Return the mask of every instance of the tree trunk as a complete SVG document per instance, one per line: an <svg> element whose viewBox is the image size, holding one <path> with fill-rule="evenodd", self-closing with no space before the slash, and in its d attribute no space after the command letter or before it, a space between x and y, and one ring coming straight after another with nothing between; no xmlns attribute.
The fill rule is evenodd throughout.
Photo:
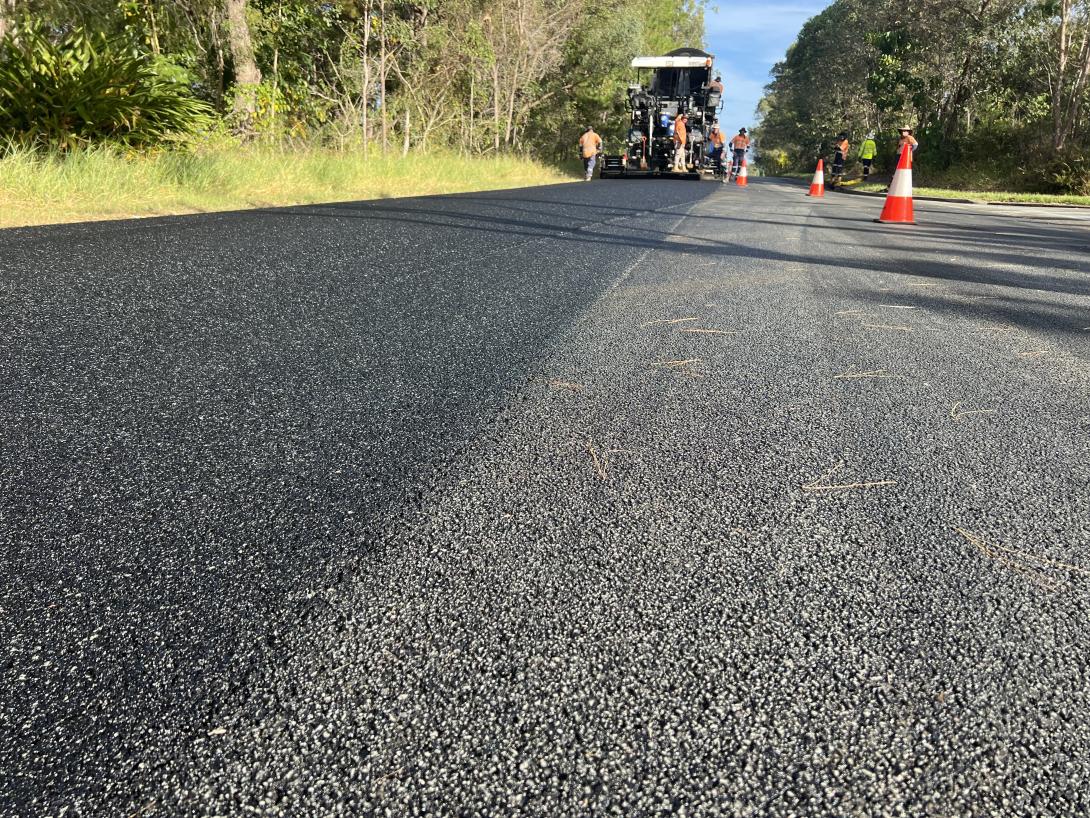
<svg viewBox="0 0 1090 818"><path fill-rule="evenodd" d="M15 0L0 0L0 40L11 30L13 24L15 8Z"/></svg>
<svg viewBox="0 0 1090 818"><path fill-rule="evenodd" d="M369 155L369 119L370 73L369 48L371 21L371 11L369 6L364 18L364 32L362 56L363 83L361 124L363 135L363 155L366 160Z"/></svg>
<svg viewBox="0 0 1090 818"><path fill-rule="evenodd" d="M404 123L403 144L401 154L403 158L408 155L410 147L410 112L407 104L404 113Z"/></svg>
<svg viewBox="0 0 1090 818"><path fill-rule="evenodd" d="M380 7L380 50L379 73L379 96L381 120L382 148L384 155L388 150L389 124L387 107L386 88L388 67L387 62L387 53L385 0L381 0Z"/></svg>
<svg viewBox="0 0 1090 818"><path fill-rule="evenodd" d="M1069 45L1068 29L1071 5L1070 0L1062 0L1060 10L1059 46L1056 78L1053 85L1051 102L1053 125L1053 148L1058 151L1064 147L1063 120L1063 111L1066 89L1068 84L1066 80Z"/></svg>
<svg viewBox="0 0 1090 818"><path fill-rule="evenodd" d="M261 81L261 73L256 63L249 27L246 18L247 0L225 0L225 13L229 45L234 69L235 85L234 113L238 121L237 127L242 134L249 134L253 132L257 106L257 87Z"/></svg>

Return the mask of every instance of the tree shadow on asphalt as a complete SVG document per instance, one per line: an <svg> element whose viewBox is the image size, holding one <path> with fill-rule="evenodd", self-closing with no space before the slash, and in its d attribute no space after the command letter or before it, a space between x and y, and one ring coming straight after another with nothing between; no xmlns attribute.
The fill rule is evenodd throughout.
<svg viewBox="0 0 1090 818"><path fill-rule="evenodd" d="M416 224L434 229L439 226L476 232L600 245L609 244L632 248L701 255L716 258L750 258L771 261L931 278L943 281L1047 291L1073 295L1090 295L1090 280L1045 272L1060 270L1082 271L1084 265L1068 259L1028 254L1035 250L1055 250L1058 235L1069 237L1071 230L1035 230L1029 238L1042 242L1041 247L1026 247L1027 254L995 252L962 243L957 250L987 262L1018 265L1041 270L1040 274L976 267L921 256L904 260L858 259L822 254L800 254L749 246L738 242L690 235L612 219L563 226L542 224L539 212L537 220L380 202L367 202L347 205L334 204L259 211L264 214L285 217L326 218ZM928 239L957 240L960 227L914 228L909 235L917 245ZM695 215L688 218L701 219L715 218L735 222L772 226L803 227L796 222L719 216ZM688 202L634 212L632 219L657 215L669 218L685 215L676 209ZM839 227L836 231L853 230L875 235L889 232L880 226L859 224L859 219L823 216L857 223L855 227ZM935 252L924 247L904 247L905 252ZM632 233L628 236L601 232L603 228Z"/></svg>

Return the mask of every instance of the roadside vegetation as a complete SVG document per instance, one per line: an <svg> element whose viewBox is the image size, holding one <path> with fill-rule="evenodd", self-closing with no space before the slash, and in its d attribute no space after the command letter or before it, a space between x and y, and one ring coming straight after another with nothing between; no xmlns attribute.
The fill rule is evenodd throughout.
<svg viewBox="0 0 1090 818"><path fill-rule="evenodd" d="M477 191L572 181L575 177L552 165L508 156L467 157L444 149L427 155L411 153L407 159L374 151L367 159L358 151L254 145L240 148L213 147L131 154L106 146L74 151L67 155L15 150L0 159L0 228L112 218L205 212L272 206Z"/></svg>
<svg viewBox="0 0 1090 818"><path fill-rule="evenodd" d="M626 121L622 109L630 57L703 42L703 0L623 0L608 7L546 0L344 0L61 0L0 0L0 136L0 223L9 224L493 188L561 181L582 125L593 124L608 138Z"/></svg>
<svg viewBox="0 0 1090 818"><path fill-rule="evenodd" d="M914 195L954 199L970 199L987 202L1033 204L1090 206L1090 195L1022 193L995 191L984 191L969 189L938 188L914 185ZM844 185L850 189L868 192L882 192L886 189L884 183L870 182Z"/></svg>
<svg viewBox="0 0 1090 818"><path fill-rule="evenodd" d="M921 145L914 158L914 182L924 186L982 193L979 198L1012 192L1090 196L1090 0L923 0L910 4L895 0L837 0L804 25L785 59L776 66L759 108L762 120L756 136L765 169L770 172L811 171L818 156L829 157L832 139L847 130L855 150L869 130L877 133L879 171L891 172L897 127L913 127Z"/></svg>

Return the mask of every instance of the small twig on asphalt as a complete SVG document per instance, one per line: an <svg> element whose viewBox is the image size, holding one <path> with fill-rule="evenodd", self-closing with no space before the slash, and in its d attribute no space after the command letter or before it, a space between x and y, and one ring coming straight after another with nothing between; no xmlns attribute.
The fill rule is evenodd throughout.
<svg viewBox="0 0 1090 818"><path fill-rule="evenodd" d="M966 416L970 415L995 413L997 410L992 409L980 410L966 410L962 411L958 409L963 403L959 401L952 406L950 416L952 420L957 421Z"/></svg>
<svg viewBox="0 0 1090 818"><path fill-rule="evenodd" d="M156 806L156 801L152 800L146 803L134 812L132 812L127 818L137 818L140 816L145 815L148 811Z"/></svg>
<svg viewBox="0 0 1090 818"><path fill-rule="evenodd" d="M894 376L884 369L880 369L871 371L857 372L851 370L835 375L833 379L850 379L873 378L890 378Z"/></svg>
<svg viewBox="0 0 1090 818"><path fill-rule="evenodd" d="M565 389L573 391L580 391L585 388L583 385L576 383L553 379L547 381L547 385L560 389Z"/></svg>
<svg viewBox="0 0 1090 818"><path fill-rule="evenodd" d="M654 320L643 323L640 327L644 327L656 325L666 325L687 322L700 320L698 317L684 317L686 318L666 319Z"/></svg>
<svg viewBox="0 0 1090 818"><path fill-rule="evenodd" d="M656 362L655 361L654 366L671 369L688 366L702 361L700 358L692 358L690 359L684 359Z"/></svg>
<svg viewBox="0 0 1090 818"><path fill-rule="evenodd" d="M739 334L739 331L728 331L716 329L690 328L682 328L677 331L681 333L706 334L713 334L730 335Z"/></svg>
<svg viewBox="0 0 1090 818"><path fill-rule="evenodd" d="M867 328L873 328L909 332L913 331L912 327L904 325L869 324L865 323L860 325Z"/></svg>
<svg viewBox="0 0 1090 818"><path fill-rule="evenodd" d="M959 527L954 527L956 531L979 548L991 551L1002 551L1020 557L1025 560L1061 570L1074 572L1080 574L1090 576L1090 569L1071 563L1039 556L1019 549L992 543L987 543L983 537Z"/></svg>
<svg viewBox="0 0 1090 818"><path fill-rule="evenodd" d="M919 308L915 306L902 305L886 304L882 304L878 306L886 308L898 309L909 310L915 310Z"/></svg>
<svg viewBox="0 0 1090 818"><path fill-rule="evenodd" d="M839 464L813 480L811 483L802 485L801 488L806 491L821 491L841 489L866 488L897 484L895 480L871 481L829 485L820 485L819 481L827 479L840 472L844 468L845 464L842 460Z"/></svg>
<svg viewBox="0 0 1090 818"><path fill-rule="evenodd" d="M607 481L607 476L606 466L608 459L608 454L604 454L600 459L592 438L588 438L587 443L587 447L592 459L593 466L597 474L602 481Z"/></svg>

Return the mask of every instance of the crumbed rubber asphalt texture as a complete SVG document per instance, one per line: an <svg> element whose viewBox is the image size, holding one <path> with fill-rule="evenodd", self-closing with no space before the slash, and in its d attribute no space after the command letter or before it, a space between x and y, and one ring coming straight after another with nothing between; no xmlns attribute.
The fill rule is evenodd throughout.
<svg viewBox="0 0 1090 818"><path fill-rule="evenodd" d="M755 177L747 187L645 180L0 232L0 542L6 571L0 593L0 816L494 816L1070 816L1090 812L1090 221L1073 211L918 204L916 227L873 224L882 203L862 197L807 198L800 186Z"/></svg>

